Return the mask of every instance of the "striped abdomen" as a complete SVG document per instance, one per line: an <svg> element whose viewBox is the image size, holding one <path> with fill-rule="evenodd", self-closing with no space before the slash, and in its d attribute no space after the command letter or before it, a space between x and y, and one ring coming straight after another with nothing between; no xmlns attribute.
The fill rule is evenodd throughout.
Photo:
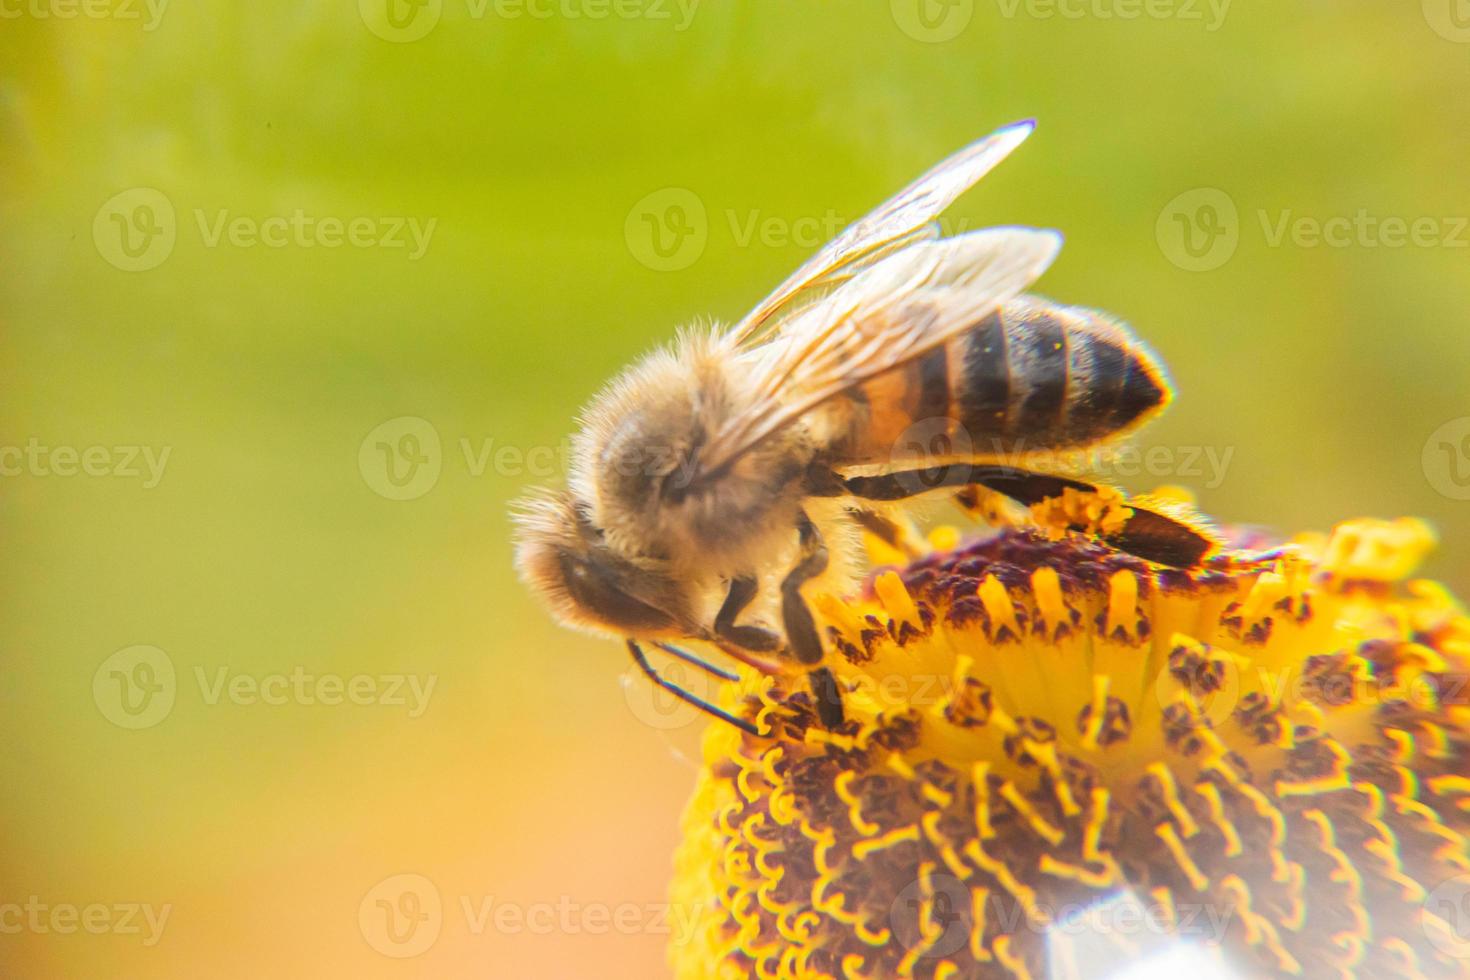
<svg viewBox="0 0 1470 980"><path fill-rule="evenodd" d="M907 459L932 460L948 444L964 456L1010 455L1085 447L1123 431L1156 413L1167 403L1171 392L1159 366L1123 326L1100 312L1058 305L1029 295L1006 304L1001 310L926 355L856 387L847 398L845 433L832 448L840 463L900 465Z"/></svg>

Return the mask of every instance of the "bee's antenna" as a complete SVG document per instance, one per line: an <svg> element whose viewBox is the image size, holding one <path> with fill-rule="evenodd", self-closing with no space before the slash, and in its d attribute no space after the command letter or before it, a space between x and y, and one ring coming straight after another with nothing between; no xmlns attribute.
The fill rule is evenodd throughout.
<svg viewBox="0 0 1470 980"><path fill-rule="evenodd" d="M727 681L735 682L740 680L739 675L733 672L718 667L690 652L670 644L653 640L653 645L664 651L713 675Z"/></svg>
<svg viewBox="0 0 1470 980"><path fill-rule="evenodd" d="M628 637L626 644L636 664L653 682L676 697L701 710L734 726L744 732L756 737L765 737L751 722L739 718L661 677L648 661L642 649L634 639Z"/></svg>

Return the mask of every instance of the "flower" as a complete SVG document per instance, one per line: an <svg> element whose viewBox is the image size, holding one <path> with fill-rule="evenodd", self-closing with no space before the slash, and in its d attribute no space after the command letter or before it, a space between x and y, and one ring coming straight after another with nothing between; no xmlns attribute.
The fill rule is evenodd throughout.
<svg viewBox="0 0 1470 980"><path fill-rule="evenodd" d="M702 909L697 934L669 951L679 977L1046 977L1066 954L1069 916L1113 917L1094 932L1133 954L1155 942L1189 940L1242 976L1441 976L1470 974L1470 946L1458 916L1470 915L1470 788L1470 620L1442 586L1408 577L1434 540L1422 522L1355 520L1268 557L1228 551L1193 572L1158 568L1076 535L1060 539L1019 528L876 574L857 598L813 597L837 655L829 658L844 688L847 722L836 732L818 726L807 690L793 679L749 676L724 701L768 735L758 738L716 721L706 732L698 786L684 816L672 892L674 902Z"/></svg>

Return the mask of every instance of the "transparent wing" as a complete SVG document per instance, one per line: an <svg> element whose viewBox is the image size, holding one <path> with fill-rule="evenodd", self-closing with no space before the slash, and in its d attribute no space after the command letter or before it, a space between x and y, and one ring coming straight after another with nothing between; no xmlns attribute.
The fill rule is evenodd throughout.
<svg viewBox="0 0 1470 980"><path fill-rule="evenodd" d="M732 328L730 335L737 345L750 345L769 335L775 324L775 314L788 307L799 294L830 287L843 282L885 258L916 243L938 237L938 230L932 223L939 214L1022 143L1034 129L1034 122L1026 121L1003 128L948 157L883 204L839 234L778 287Z"/></svg>
<svg viewBox="0 0 1470 980"><path fill-rule="evenodd" d="M926 353L974 325L1026 289L1053 261L1062 243L1059 232L1024 228L995 228L913 245L884 259L783 322L780 332L763 346L748 351L754 396L749 409L728 421L703 448L699 463L701 474L715 474L760 441L836 395Z"/></svg>

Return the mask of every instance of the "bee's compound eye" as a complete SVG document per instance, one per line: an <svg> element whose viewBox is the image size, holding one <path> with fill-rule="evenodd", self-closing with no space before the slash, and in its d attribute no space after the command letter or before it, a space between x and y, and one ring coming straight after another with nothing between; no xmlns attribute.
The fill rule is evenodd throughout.
<svg viewBox="0 0 1470 980"><path fill-rule="evenodd" d="M568 594L589 616L610 627L633 632L667 628L674 625L671 617L661 610L631 595L619 586L618 571L622 571L624 576L637 574L636 570L615 570L593 557L586 557L563 552L561 556L562 573Z"/></svg>

